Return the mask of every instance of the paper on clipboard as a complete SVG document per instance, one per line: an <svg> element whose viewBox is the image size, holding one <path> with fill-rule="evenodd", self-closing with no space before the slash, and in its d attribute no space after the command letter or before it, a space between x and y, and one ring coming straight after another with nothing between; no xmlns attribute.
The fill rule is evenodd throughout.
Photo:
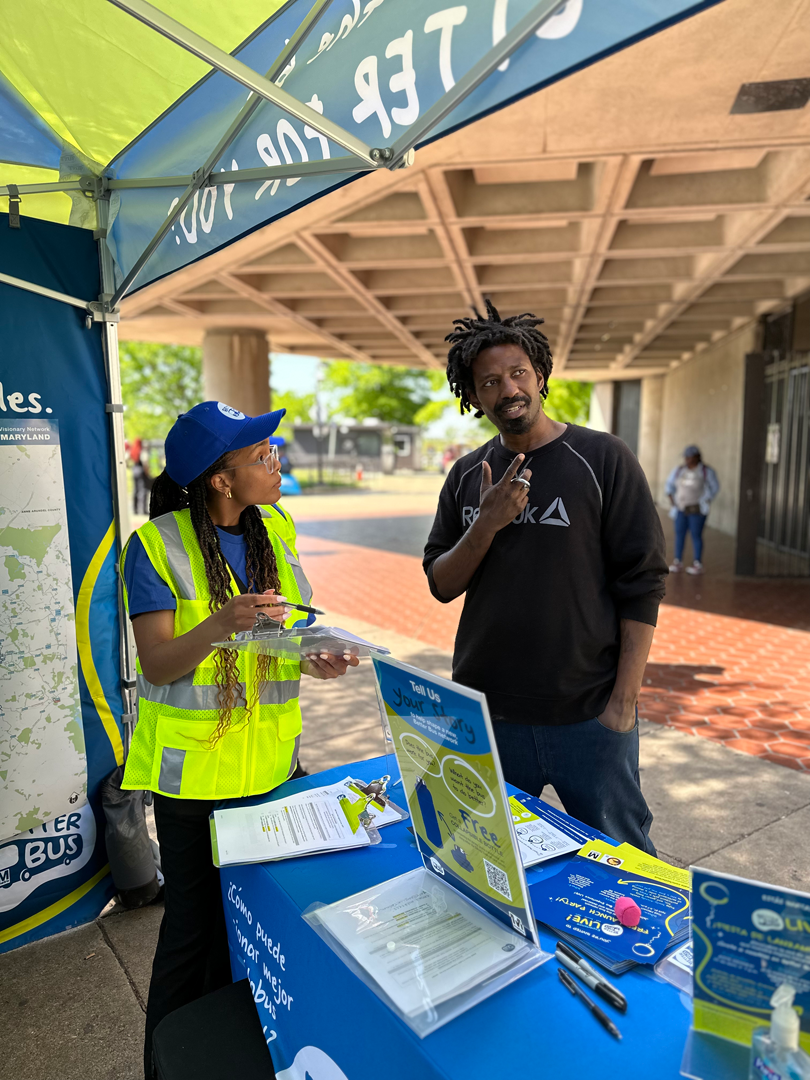
<svg viewBox="0 0 810 1080"><path fill-rule="evenodd" d="M308 627L299 627L243 632L235 635L233 639L211 643L216 647L252 653L270 655L289 660L300 660L312 653L328 652L337 655L349 653L360 658L376 655L380 656L389 654L391 650L361 638L341 628L314 624Z"/></svg>
<svg viewBox="0 0 810 1080"><path fill-rule="evenodd" d="M367 846L372 842L366 830L351 820L339 794L307 791L282 799L246 807L237 806L214 811L211 817L211 830L215 864L219 867L270 861L298 856ZM344 800L350 807L350 799Z"/></svg>

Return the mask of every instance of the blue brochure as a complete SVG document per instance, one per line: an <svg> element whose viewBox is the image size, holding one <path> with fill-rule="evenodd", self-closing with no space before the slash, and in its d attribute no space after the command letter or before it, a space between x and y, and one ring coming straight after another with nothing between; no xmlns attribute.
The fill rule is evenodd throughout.
<svg viewBox="0 0 810 1080"><path fill-rule="evenodd" d="M668 947L687 936L689 928L690 891L688 871L672 867L626 844L617 846L596 839L585 845L567 868L549 880L544 888L534 886L532 896L535 917L563 934L605 966L623 968L633 963L654 964ZM641 919L637 928L624 927L617 920L614 912L616 900L624 895L633 898L641 910Z"/></svg>

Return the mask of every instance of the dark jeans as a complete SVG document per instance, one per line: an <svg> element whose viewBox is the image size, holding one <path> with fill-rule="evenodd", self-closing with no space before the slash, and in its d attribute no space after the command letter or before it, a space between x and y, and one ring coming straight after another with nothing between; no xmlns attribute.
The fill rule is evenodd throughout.
<svg viewBox="0 0 810 1080"><path fill-rule="evenodd" d="M694 557L694 561L702 561L702 555L703 543L702 534L706 519L706 515L700 514L687 514L679 510L675 519L675 559L682 560L687 532L691 535Z"/></svg>
<svg viewBox="0 0 810 1080"><path fill-rule="evenodd" d="M164 1017L175 1010L232 981L220 884L219 871L213 866L209 822L213 802L170 798L154 794L155 817L165 884L165 908L152 970L147 1008L144 1064L146 1080L152 1079L152 1039L155 1028Z"/></svg>
<svg viewBox="0 0 810 1080"><path fill-rule="evenodd" d="M648 835L653 816L641 791L639 779L639 742L638 721L632 730L622 733L609 729L594 718L581 723L553 726L497 722L493 725L505 779L526 792L539 797L546 785L553 785L568 814L597 829L619 842L627 842L654 856L655 849Z"/></svg>

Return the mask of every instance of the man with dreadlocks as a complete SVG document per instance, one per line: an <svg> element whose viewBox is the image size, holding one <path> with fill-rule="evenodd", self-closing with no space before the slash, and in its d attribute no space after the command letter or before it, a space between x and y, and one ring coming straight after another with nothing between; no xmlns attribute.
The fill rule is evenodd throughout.
<svg viewBox="0 0 810 1080"><path fill-rule="evenodd" d="M553 362L548 341L538 328L543 320L529 314L503 318L489 301L486 314L454 321L446 375L462 411L489 418L499 434L454 464L443 487L423 562L434 597L446 603L466 592L453 658L453 679L486 693L506 780L539 797L545 785L553 785L569 813L620 841L654 853L648 834L652 817L639 786L637 700L667 574L663 533L644 474L631 450L617 437L552 420L543 409Z"/></svg>
<svg viewBox="0 0 810 1080"><path fill-rule="evenodd" d="M278 448L269 441L285 410L251 418L223 403L208 401L180 416L166 438L166 469L153 483L149 521L130 539L121 557L126 602L138 650L139 715L125 769L123 788L154 791L155 818L165 881L165 908L152 972L147 1009L144 1066L147 1080L153 1076L152 1039L155 1027L165 1015L231 980L219 875L213 864L208 819L216 800L264 794L290 778L295 769L302 725L298 697L301 672L321 679L337 677L359 662L356 657L319 654L300 663L211 646L253 627L260 607L268 617L292 626L302 617L286 603L310 604L311 591L295 552L295 532L288 514L281 521L273 506L281 494Z"/></svg>

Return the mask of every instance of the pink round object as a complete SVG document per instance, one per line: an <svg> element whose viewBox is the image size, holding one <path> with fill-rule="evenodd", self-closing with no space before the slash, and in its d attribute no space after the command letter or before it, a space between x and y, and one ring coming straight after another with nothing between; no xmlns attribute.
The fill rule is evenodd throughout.
<svg viewBox="0 0 810 1080"><path fill-rule="evenodd" d="M615 914L617 919L621 925L630 928L636 928L639 924L641 917L641 912L639 907L633 899L625 896L617 899L615 905Z"/></svg>

